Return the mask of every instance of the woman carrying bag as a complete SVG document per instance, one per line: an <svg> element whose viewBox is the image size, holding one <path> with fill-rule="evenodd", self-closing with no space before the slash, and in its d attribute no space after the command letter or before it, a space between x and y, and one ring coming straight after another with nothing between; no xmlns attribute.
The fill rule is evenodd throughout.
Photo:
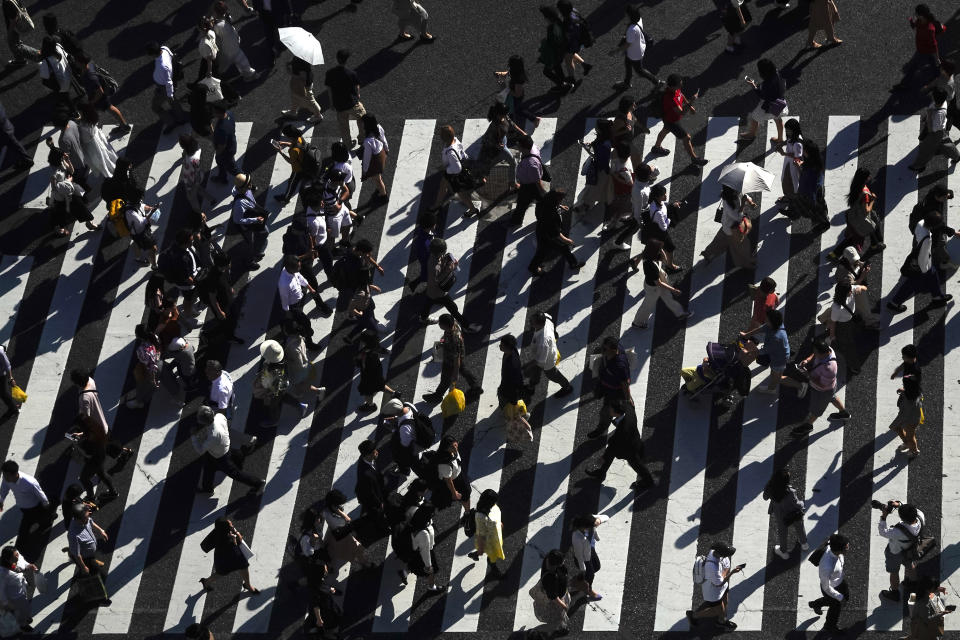
<svg viewBox="0 0 960 640"><path fill-rule="evenodd" d="M214 571L210 576L199 580L204 590L208 592L214 590L208 583L221 576L226 576L236 571L240 571L243 579L242 589L255 594L259 594L259 589L252 587L249 574L249 558L254 555L244 540L242 535L234 527L232 521L225 517L221 517L216 520L213 531L200 542L201 549L205 552L214 551Z"/></svg>
<svg viewBox="0 0 960 640"><path fill-rule="evenodd" d="M68 236L70 232L66 229L75 221L84 223L89 230L96 230L100 228L92 223L94 217L87 206L84 198L86 194L85 190L74 180L74 168L68 154L54 146L49 138L47 142L50 149L48 156L48 163L52 169L50 180L51 193L50 198L50 209L52 220L58 236Z"/></svg>
<svg viewBox="0 0 960 640"><path fill-rule="evenodd" d="M667 308L679 319L687 318L691 312L684 310L674 296L681 291L669 283L667 272L663 268L662 264L666 257L663 250L663 243L657 239L651 239L646 245L641 256L641 263L644 276L644 298L632 323L633 328L646 329L650 318L656 307L657 301L662 301Z"/></svg>
<svg viewBox="0 0 960 640"><path fill-rule="evenodd" d="M475 532L474 536L475 550L468 554L475 562L479 561L481 555L486 555L491 573L498 578L503 575L501 570L497 567L496 562L504 559L501 512L497 504L499 497L496 491L492 489L487 489L481 493L474 511L475 525Z"/></svg>
<svg viewBox="0 0 960 640"><path fill-rule="evenodd" d="M790 554L787 550L788 535L790 526L794 528L802 550L807 550L809 547L804 526L804 505L796 489L792 486L790 473L788 469L778 469L771 477L764 489L763 499L771 501L767 512L774 515L777 527L779 544L774 546L774 552L781 558L785 560L790 559Z"/></svg>
<svg viewBox="0 0 960 640"><path fill-rule="evenodd" d="M758 206L748 195L742 194L727 185L722 185L721 200L719 213L721 226L711 243L700 254L707 263L729 250L736 268L751 269L755 268L754 252L748 236L752 228L752 223L749 216L745 212L746 206L754 209Z"/></svg>
<svg viewBox="0 0 960 640"><path fill-rule="evenodd" d="M593 589L594 576L601 566L595 547L599 538L595 529L608 520L608 516L586 514L574 519L571 540L574 558L580 572L573 586L573 591L584 591L590 600L597 601L602 600L602 595Z"/></svg>
<svg viewBox="0 0 960 640"><path fill-rule="evenodd" d="M363 561L363 547L352 532L351 519L344 510L344 505L347 500L345 495L338 490L334 489L327 493L324 499L324 506L321 515L326 525L326 531L322 544L329 555L331 568L336 571L345 564L356 563L364 568L372 565Z"/></svg>
<svg viewBox="0 0 960 640"><path fill-rule="evenodd" d="M564 635L568 632L569 624L568 612L571 602L568 571L564 563L564 554L558 549L552 549L544 558L541 569L539 582L530 590L529 594L534 600L534 614L539 621L551 626L555 635Z"/></svg>

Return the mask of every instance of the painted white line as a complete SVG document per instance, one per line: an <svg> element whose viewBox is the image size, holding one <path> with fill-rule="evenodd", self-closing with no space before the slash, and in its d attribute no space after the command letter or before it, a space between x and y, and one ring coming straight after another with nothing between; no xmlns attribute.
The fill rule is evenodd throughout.
<svg viewBox="0 0 960 640"><path fill-rule="evenodd" d="M819 257L817 300L826 304L832 297L834 279L826 257L845 229L846 194L857 167L860 116L830 116L828 121L824 186L826 205L831 218L831 228L821 237L821 251ZM820 432L808 441L806 477L804 496L806 507L805 519L810 550L802 554L805 559L822 541L838 530L839 522L838 516L843 448L843 427L836 423L834 427ZM797 626L812 631L821 630L825 617L816 617L806 603L821 596L818 568L803 560L800 565L797 605ZM837 389L837 397L844 403L845 386Z"/></svg>
<svg viewBox="0 0 960 640"><path fill-rule="evenodd" d="M898 454L897 449L902 443L888 427L898 412L896 390L901 383L889 379L890 374L902 360L900 353L903 346L913 343L915 296L907 301L908 310L891 318L885 306L900 277L899 268L912 246L912 238L906 225L911 210L917 203L917 176L907 168L917 145L916 135L919 128L919 116L890 117L888 124L886 188L884 202L886 208L885 221L881 297L881 329L879 342L873 468L873 498L885 502L891 499L907 500L908 460L904 454ZM890 587L883 560L887 540L876 532L877 515L871 510L869 577L867 595L867 630L902 630L903 618L900 604L880 599L879 592ZM891 526L898 520L893 513L888 521Z"/></svg>
<svg viewBox="0 0 960 640"><path fill-rule="evenodd" d="M24 297L25 288L33 265L33 256L19 256L5 255L0 258L0 282L4 283L0 289L0 317L4 323L0 327L0 344L9 349L9 343L13 335L13 329L17 314ZM40 397L34 399L41 405L45 398ZM32 390L27 394L32 397ZM32 399L28 397L28 404ZM3 536L3 540L10 539Z"/></svg>
<svg viewBox="0 0 960 640"><path fill-rule="evenodd" d="M684 613L693 600L693 584L689 576L696 554L703 498L704 480L711 411L711 399L708 394L693 401L683 398L678 401L668 499L660 563L654 631L686 630L688 625ZM722 298L722 284L727 256L725 255L695 269L690 278L692 296L688 307L694 314L687 322L681 363L696 363L702 360L707 342L717 341ZM719 171L735 157L738 119L729 117L710 117L707 127L707 140L704 155L710 162L710 171L702 181L693 258L700 261L699 254L712 240L718 227L713 219L720 198Z"/></svg>
<svg viewBox="0 0 960 640"><path fill-rule="evenodd" d="M528 218L525 230L512 233L502 254L497 296L481 385L486 391L478 401L478 418L474 428L474 437L467 474L474 488L474 504L482 492L488 489L499 490L505 445L505 433L496 395L499 379L502 355L497 345L501 336L511 334L522 339L531 282L526 267L525 258L534 252L534 238L529 227L532 221ZM486 560L476 564L465 555L473 549L473 540L464 536L462 529L458 527L454 554L449 581L451 588L447 595L443 624L443 631L475 632L478 627L486 567ZM546 140L552 140L557 120L544 118L534 135L536 143L542 147ZM472 121L468 120L465 129L469 130ZM542 156L545 162L549 162L549 156Z"/></svg>
<svg viewBox="0 0 960 640"><path fill-rule="evenodd" d="M758 389L765 385L769 370L765 370L751 382L753 391L744 401L741 436L739 472L736 477L737 489L733 545L740 549L749 549L757 554L753 562L749 562L741 578L730 592L728 617L735 618L739 630L760 630L763 616L765 569L762 553L769 557L768 528L770 518L767 512L768 503L762 497L763 489L773 471L778 405L775 397L759 393ZM758 239L764 243L757 256L756 282L769 275L776 281L781 292L786 290L790 250L789 219L777 213L776 199L783 195L780 177L784 161L782 156L772 149L767 149L764 167L776 176L772 191L762 195L763 210L757 221ZM767 139L771 137L773 122L768 120ZM783 562L775 556L773 562Z"/></svg>
<svg viewBox="0 0 960 640"><path fill-rule="evenodd" d="M21 208L31 208L42 209L46 207L45 201L48 194L50 177L52 172L47 160L49 151L45 141L55 135L59 141L59 130L51 126L44 126L34 152L34 163L25 183L23 192L21 196Z"/></svg>
<svg viewBox="0 0 960 640"><path fill-rule="evenodd" d="M953 471L960 456L960 412L955 409L954 401L960 373L960 333L957 329L957 315L959 306L956 302L947 307L945 320L944 369L943 384L942 449L943 467L941 492L942 502L940 539L941 581L954 591L960 570L960 530L955 523L960 523L960 477ZM948 202L948 220L955 224L960 217L960 206L956 197ZM954 170L948 175L948 186L956 193L960 193L960 171ZM957 275L952 276L945 285L946 292L960 298L960 289L957 285ZM946 243L953 262L960 262L960 247L956 241ZM960 630L960 620L949 614L944 619L945 630ZM931 428L920 437L933 437ZM930 388L931 395L936 390Z"/></svg>

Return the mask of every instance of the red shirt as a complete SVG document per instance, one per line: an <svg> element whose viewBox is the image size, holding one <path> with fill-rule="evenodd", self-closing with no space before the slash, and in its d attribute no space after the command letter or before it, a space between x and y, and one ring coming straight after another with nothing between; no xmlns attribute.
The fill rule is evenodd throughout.
<svg viewBox="0 0 960 640"><path fill-rule="evenodd" d="M779 298L775 292L767 294L757 288L754 298L754 302L752 320L757 323L762 324L766 323L767 312L777 306Z"/></svg>
<svg viewBox="0 0 960 640"><path fill-rule="evenodd" d="M678 88L673 93L667 92L663 95L662 103L663 117L664 121L669 122L678 122L682 117L682 109L686 101L683 95L682 90Z"/></svg>
<svg viewBox="0 0 960 640"><path fill-rule="evenodd" d="M937 37L945 28L941 23L928 22L923 24L911 19L911 24L915 30L915 45L917 53L933 55L938 55L938 46Z"/></svg>

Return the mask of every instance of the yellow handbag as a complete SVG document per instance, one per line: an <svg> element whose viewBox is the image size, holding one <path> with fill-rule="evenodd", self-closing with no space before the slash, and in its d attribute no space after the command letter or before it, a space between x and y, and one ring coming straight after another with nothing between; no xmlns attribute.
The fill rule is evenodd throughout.
<svg viewBox="0 0 960 640"><path fill-rule="evenodd" d="M527 413L527 408L524 401L521 399L514 405L509 404L503 407L503 411L505 418L508 420L521 416Z"/></svg>
<svg viewBox="0 0 960 640"><path fill-rule="evenodd" d="M443 399L441 403L441 412L443 417L448 417L456 415L465 409L465 397L463 392L457 388L453 388Z"/></svg>
<svg viewBox="0 0 960 640"><path fill-rule="evenodd" d="M13 385L11 389L11 396L14 401L21 404L25 403L28 397L26 393L22 388L17 385Z"/></svg>

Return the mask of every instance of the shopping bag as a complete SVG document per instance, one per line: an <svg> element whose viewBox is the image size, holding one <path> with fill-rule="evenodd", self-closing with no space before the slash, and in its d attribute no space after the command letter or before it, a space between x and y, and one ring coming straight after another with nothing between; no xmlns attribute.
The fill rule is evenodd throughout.
<svg viewBox="0 0 960 640"><path fill-rule="evenodd" d="M465 409L465 397L462 391L454 387L443 399L441 405L441 412L443 417L448 417L456 415Z"/></svg>
<svg viewBox="0 0 960 640"><path fill-rule="evenodd" d="M47 592L49 586L49 581L47 575L39 571L34 573L33 579L34 585L37 592L43 594Z"/></svg>
<svg viewBox="0 0 960 640"><path fill-rule="evenodd" d="M254 552L250 548L246 542L242 540L239 545L240 550L242 554L246 560L250 560L254 556Z"/></svg>
<svg viewBox="0 0 960 640"><path fill-rule="evenodd" d="M503 409L504 415L508 421L519 416L523 416L527 414L527 408L525 402L521 399L515 404L506 405Z"/></svg>
<svg viewBox="0 0 960 640"><path fill-rule="evenodd" d="M17 385L13 385L11 389L11 396L15 402L22 404L26 402L28 396L22 388Z"/></svg>

